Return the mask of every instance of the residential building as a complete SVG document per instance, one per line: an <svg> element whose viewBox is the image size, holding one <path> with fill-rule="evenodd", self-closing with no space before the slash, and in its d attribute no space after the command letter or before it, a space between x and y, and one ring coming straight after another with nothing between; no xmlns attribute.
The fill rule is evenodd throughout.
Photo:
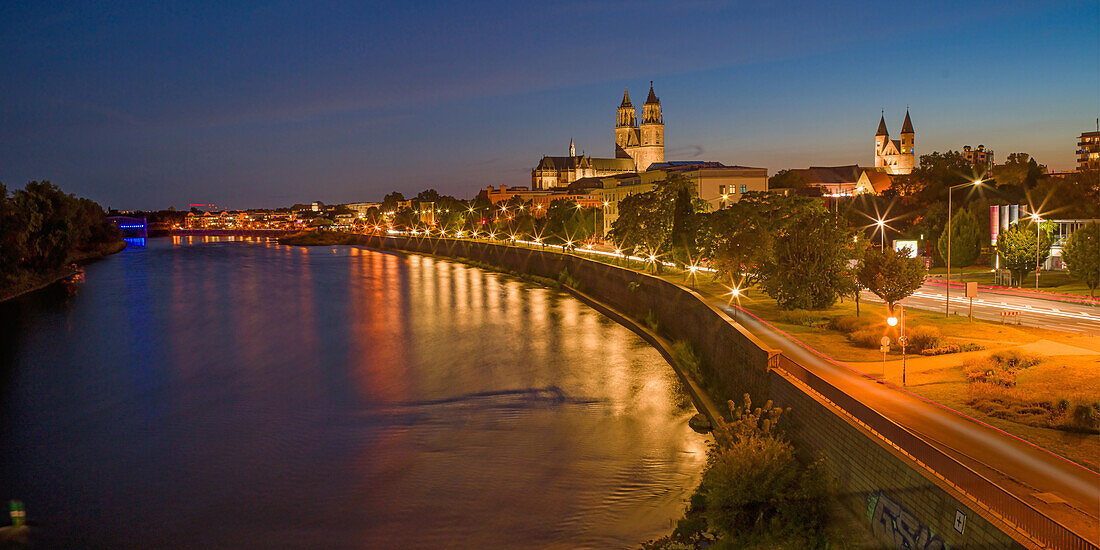
<svg viewBox="0 0 1100 550"><path fill-rule="evenodd" d="M965 160L975 167L984 170L985 173L991 173L995 164L994 159L994 151L985 149L984 145L979 145L976 149L968 145L964 145L962 153Z"/></svg>
<svg viewBox="0 0 1100 550"><path fill-rule="evenodd" d="M1083 132L1079 137L1077 143L1078 147L1076 151L1077 157L1077 166L1078 170L1096 170L1100 169L1100 131L1095 131L1091 132Z"/></svg>
<svg viewBox="0 0 1100 550"><path fill-rule="evenodd" d="M875 167L885 169L890 175L902 175L911 173L915 166L915 132L907 109L899 140L891 140L888 133L883 111L875 138L875 147L874 151Z"/></svg>

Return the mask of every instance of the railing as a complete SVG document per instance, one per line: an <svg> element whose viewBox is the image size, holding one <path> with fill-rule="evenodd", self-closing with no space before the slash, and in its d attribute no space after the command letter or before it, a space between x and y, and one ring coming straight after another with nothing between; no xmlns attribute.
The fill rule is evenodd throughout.
<svg viewBox="0 0 1100 550"><path fill-rule="evenodd" d="M1069 550L1096 550L1097 546L1041 512L914 434L816 375L783 354L778 357L779 368L801 381L930 470L936 475L968 495L1005 521L1048 547Z"/></svg>

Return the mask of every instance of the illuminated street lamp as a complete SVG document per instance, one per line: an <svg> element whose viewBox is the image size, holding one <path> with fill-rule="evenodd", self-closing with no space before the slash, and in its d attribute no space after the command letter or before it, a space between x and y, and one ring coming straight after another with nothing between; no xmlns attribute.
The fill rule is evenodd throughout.
<svg viewBox="0 0 1100 550"><path fill-rule="evenodd" d="M878 219L876 222L880 232L880 247L884 250L885 246L884 245L885 223L885 219Z"/></svg>
<svg viewBox="0 0 1100 550"><path fill-rule="evenodd" d="M896 313L891 313L887 319L887 323L890 327L899 326L899 335L898 342L902 351L902 378L903 388L906 384L906 347L908 342L904 332L904 310L903 305L895 305ZM882 375L885 377L885 370Z"/></svg>
<svg viewBox="0 0 1100 550"><path fill-rule="evenodd" d="M947 215L948 220L947 227L947 265L945 295L945 316L950 316L950 279L951 257L951 243L952 239L951 228L952 213L951 212L951 204L952 200L951 195L953 189L960 187L969 186L980 187L984 180L978 179L972 182L968 182L949 187L949 199Z"/></svg>
<svg viewBox="0 0 1100 550"><path fill-rule="evenodd" d="M1040 223L1042 220L1038 213L1034 213L1030 216L1036 226L1036 260L1035 283L1035 291L1039 290L1040 252L1039 246L1040 236Z"/></svg>

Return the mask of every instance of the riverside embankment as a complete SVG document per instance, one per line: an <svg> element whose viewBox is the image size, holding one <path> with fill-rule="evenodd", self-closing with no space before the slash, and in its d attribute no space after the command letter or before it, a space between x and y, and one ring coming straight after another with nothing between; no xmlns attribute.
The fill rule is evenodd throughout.
<svg viewBox="0 0 1100 550"><path fill-rule="evenodd" d="M893 547L1016 548L1095 548L1095 545L971 470L922 438L765 344L721 310L684 287L635 271L553 251L512 247L483 242L391 236L363 236L360 243L371 246L471 259L517 272L559 279L632 319L644 319L666 340L689 342L703 359L702 377L719 399L748 392L757 403L769 399L794 411L786 427L789 434L805 453L826 452L829 468L849 508L863 515L875 536Z"/></svg>
<svg viewBox="0 0 1100 550"><path fill-rule="evenodd" d="M22 280L7 288L0 288L0 302L4 302L44 288L59 282L75 275L79 271L76 266L89 263L110 255L120 252L126 248L127 242L121 241L103 246L97 250L75 253L69 257L68 262L65 266L42 274L28 275Z"/></svg>

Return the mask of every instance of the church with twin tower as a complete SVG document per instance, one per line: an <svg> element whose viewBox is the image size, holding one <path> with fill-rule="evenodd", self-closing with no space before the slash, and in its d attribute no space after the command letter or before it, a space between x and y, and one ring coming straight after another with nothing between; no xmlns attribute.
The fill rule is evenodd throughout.
<svg viewBox="0 0 1100 550"><path fill-rule="evenodd" d="M567 187L576 180L588 177L602 177L631 172L643 172L652 164L664 162L664 127L660 101L654 92L652 80L649 93L642 109L641 125L626 89L619 107L615 133L615 158L599 158L576 154L576 149L571 139L568 156L544 156L532 172L532 190L542 190Z"/></svg>

